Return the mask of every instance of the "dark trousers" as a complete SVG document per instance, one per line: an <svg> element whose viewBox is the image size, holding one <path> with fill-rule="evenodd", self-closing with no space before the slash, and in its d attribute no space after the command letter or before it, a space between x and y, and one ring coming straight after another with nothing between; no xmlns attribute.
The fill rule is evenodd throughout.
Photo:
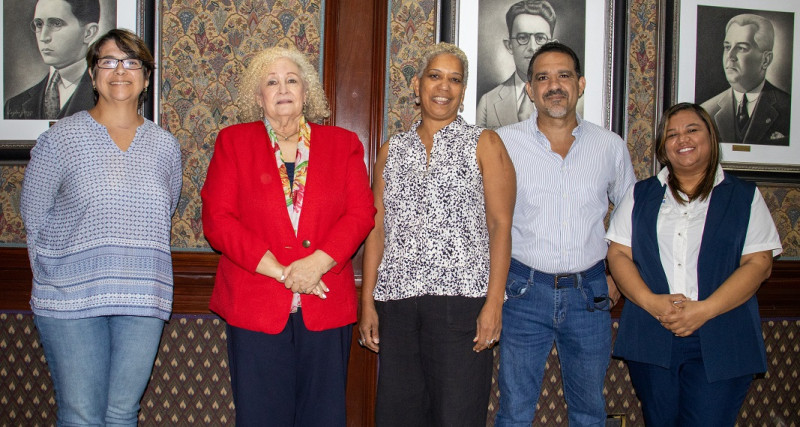
<svg viewBox="0 0 800 427"><path fill-rule="evenodd" d="M752 380L752 375L712 382L708 382L703 362L698 335L687 337L673 337L671 368L665 368L647 363L627 361L630 377L636 393L641 402L645 423L648 427L713 426L734 426Z"/></svg>
<svg viewBox="0 0 800 427"><path fill-rule="evenodd" d="M476 319L486 299L451 296L425 296L400 300L375 303L379 319L380 348L378 386L376 408L376 423L378 427L393 426L458 426L485 426L491 385L492 351L487 350L477 353L472 350L476 329Z"/></svg>
<svg viewBox="0 0 800 427"><path fill-rule="evenodd" d="M291 315L284 330L276 335L252 331L227 325L227 345L237 426L327 426L346 426L345 397L347 369L352 331L352 325L318 332L307 330L302 319L301 310Z"/></svg>

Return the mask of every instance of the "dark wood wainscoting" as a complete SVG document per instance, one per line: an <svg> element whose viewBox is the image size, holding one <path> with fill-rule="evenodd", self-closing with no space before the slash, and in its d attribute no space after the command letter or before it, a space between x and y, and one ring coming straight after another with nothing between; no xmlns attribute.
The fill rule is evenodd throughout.
<svg viewBox="0 0 800 427"><path fill-rule="evenodd" d="M216 268L220 255L209 252L174 252L172 257L175 282L173 312L183 314L209 314L208 303L213 287ZM800 261L776 261L773 266L772 276L759 288L758 295L761 317L766 318L800 317ZM29 302L32 278L26 248L0 248L0 310L30 310ZM611 312L614 317L618 317L622 307L618 306Z"/></svg>

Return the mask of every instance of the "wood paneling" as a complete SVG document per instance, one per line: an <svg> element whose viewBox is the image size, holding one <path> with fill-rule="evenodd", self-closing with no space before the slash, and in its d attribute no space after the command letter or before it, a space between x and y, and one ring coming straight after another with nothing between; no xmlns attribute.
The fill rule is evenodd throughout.
<svg viewBox="0 0 800 427"><path fill-rule="evenodd" d="M386 29L387 21L387 0L327 0L326 5L325 28L325 66L323 74L325 89L331 104L332 116L329 123L355 132L365 146L365 161L371 174L376 152L382 141L384 98ZM377 382L377 355L357 345L358 332L355 331L351 345L347 391L347 425L352 426L368 426L374 423L375 390ZM357 276L361 273L361 252L354 258L354 266Z"/></svg>
<svg viewBox="0 0 800 427"><path fill-rule="evenodd" d="M173 252L173 267L175 280L173 312L184 314L209 314L208 303L211 293L219 255L207 252ZM776 261L773 266L772 276L759 288L758 295L761 317L768 318L800 317L800 261ZM29 303L32 277L26 250L22 248L0 248L0 310L30 310ZM620 310L618 305L611 314L618 318Z"/></svg>

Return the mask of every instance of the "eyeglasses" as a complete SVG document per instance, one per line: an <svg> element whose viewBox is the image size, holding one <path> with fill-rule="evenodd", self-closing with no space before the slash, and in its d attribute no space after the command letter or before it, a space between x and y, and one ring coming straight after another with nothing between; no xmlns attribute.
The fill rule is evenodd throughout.
<svg viewBox="0 0 800 427"><path fill-rule="evenodd" d="M541 33L517 33L513 38L520 45L528 45L532 37L536 45L540 46L552 40L547 34Z"/></svg>
<svg viewBox="0 0 800 427"><path fill-rule="evenodd" d="M62 28L68 24L64 20L57 18L48 18L46 22L39 18L35 18L30 24L30 29L37 34L42 32L45 26L52 32L56 32L62 29Z"/></svg>
<svg viewBox="0 0 800 427"><path fill-rule="evenodd" d="M130 58L124 59L119 59L111 57L104 57L97 60L97 64L98 68L105 69L116 69L119 63L122 63L124 69L131 70L141 69L143 66L143 61L139 59Z"/></svg>

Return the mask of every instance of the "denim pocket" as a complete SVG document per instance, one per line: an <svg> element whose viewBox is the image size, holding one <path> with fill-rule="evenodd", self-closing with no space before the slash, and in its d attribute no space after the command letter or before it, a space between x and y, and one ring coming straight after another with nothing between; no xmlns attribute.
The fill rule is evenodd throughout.
<svg viewBox="0 0 800 427"><path fill-rule="evenodd" d="M608 284L604 275L599 277L588 280L584 279L582 282L581 291L585 300L587 310L591 312L596 311L609 311L611 308L611 301L608 294Z"/></svg>
<svg viewBox="0 0 800 427"><path fill-rule="evenodd" d="M507 281L506 288L506 294L509 299L518 298L522 296L527 292L529 284L527 280L519 280L509 277Z"/></svg>

